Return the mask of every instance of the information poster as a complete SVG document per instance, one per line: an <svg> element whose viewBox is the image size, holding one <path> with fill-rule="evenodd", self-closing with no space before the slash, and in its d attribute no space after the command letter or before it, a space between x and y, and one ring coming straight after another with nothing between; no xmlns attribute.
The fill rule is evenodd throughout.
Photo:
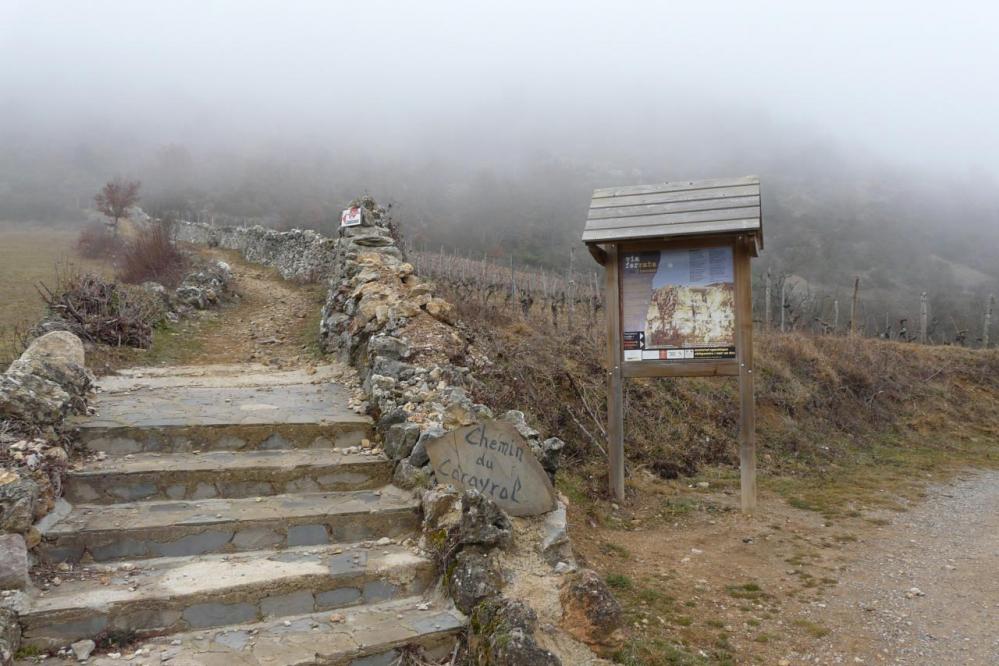
<svg viewBox="0 0 999 666"><path fill-rule="evenodd" d="M626 252L621 255L621 288L623 355L625 361L659 360L670 361L735 359L735 301L733 248L729 246L709 247Z"/></svg>

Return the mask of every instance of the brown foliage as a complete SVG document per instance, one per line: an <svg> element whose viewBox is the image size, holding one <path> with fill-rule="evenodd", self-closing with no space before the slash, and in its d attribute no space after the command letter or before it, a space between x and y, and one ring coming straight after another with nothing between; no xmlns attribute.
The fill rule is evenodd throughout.
<svg viewBox="0 0 999 666"><path fill-rule="evenodd" d="M188 264L187 258L177 248L171 238L167 226L156 224L140 231L133 239L127 242L119 255L117 279L122 282L134 284L150 281L158 282L168 287L175 287L179 283Z"/></svg>
<svg viewBox="0 0 999 666"><path fill-rule="evenodd" d="M114 257L121 248L123 244L117 236L110 233L105 225L100 223L92 223L82 229L76 243L78 253L85 258L96 259L104 259Z"/></svg>
<svg viewBox="0 0 999 666"><path fill-rule="evenodd" d="M784 334L757 331L755 340L760 467L766 471L786 473L833 471L864 447L905 432L956 423L978 428L993 419L990 411L999 401L999 352L928 346L866 338L796 333ZM573 327L568 325L568 310L541 302L528 310L469 286L468 281L441 281L442 295L456 304L461 320L473 324L474 346L487 355L492 363L475 370L483 386L476 397L500 410L519 409L544 433L565 439L570 462L604 461L606 436L605 324L602 310L578 303ZM634 379L625 383L626 447L629 465L641 465L666 478L695 474L700 466L710 464L737 465L738 404L734 379Z"/></svg>

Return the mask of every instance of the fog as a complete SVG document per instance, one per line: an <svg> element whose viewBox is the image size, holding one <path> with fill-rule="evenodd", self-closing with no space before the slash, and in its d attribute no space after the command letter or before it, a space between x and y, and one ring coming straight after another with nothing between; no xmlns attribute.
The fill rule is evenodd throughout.
<svg viewBox="0 0 999 666"><path fill-rule="evenodd" d="M936 255L996 278L999 255L975 240L999 227L999 132L999 91L991 84L999 61L998 10L988 3L838 2L495 2L9 2L0 6L0 219L75 219L102 182L116 175L143 179L143 205L155 211L184 209L330 229L340 207L361 191L393 204L414 243L447 243L461 250L521 254L528 263L559 265L582 227L590 188L603 185L757 173L764 179L771 264L838 286L880 260L847 246L830 258L832 229L858 242L929 262ZM922 274L884 278L896 287L927 278ZM815 257L835 263L819 275Z"/></svg>

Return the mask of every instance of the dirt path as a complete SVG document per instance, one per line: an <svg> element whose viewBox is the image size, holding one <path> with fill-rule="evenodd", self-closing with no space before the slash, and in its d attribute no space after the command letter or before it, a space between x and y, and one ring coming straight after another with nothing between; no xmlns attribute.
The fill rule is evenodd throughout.
<svg viewBox="0 0 999 666"><path fill-rule="evenodd" d="M282 279L275 270L246 262L236 253L219 250L207 250L206 253L230 263L234 270L235 280L234 289L240 298L238 304L223 309L217 325L204 327L199 336L199 357L206 363L258 362L278 366L303 365L314 356L319 314L325 289L317 285L297 285Z"/></svg>
<svg viewBox="0 0 999 666"><path fill-rule="evenodd" d="M773 494L762 497L760 514L748 518L736 511L738 494L733 491L646 480L636 500L601 514L602 506L578 501L570 510L574 541L582 560L606 576L625 607L631 635L626 651L633 663L736 664L999 664L999 472L968 473L951 483L929 489L925 499L900 511L865 511L833 521L816 512L794 508Z"/></svg>
<svg viewBox="0 0 999 666"><path fill-rule="evenodd" d="M829 649L836 654L846 652L851 646L842 639L853 627L866 633L877 651L871 657L891 664L999 664L999 472L969 474L953 484L933 489L925 501L901 517L896 526L870 543L865 553L850 565L840 587L829 597L829 615L839 618L841 630L831 635Z"/></svg>
<svg viewBox="0 0 999 666"><path fill-rule="evenodd" d="M191 318L185 318L170 330L157 333L151 350L117 349L105 352L106 357L92 356L93 367L101 374L125 367L255 363L270 365L277 368L310 367L323 360L318 347L318 330L320 313L326 293L325 285L292 283L280 277L276 270L247 262L236 252L214 249L196 248L201 254L230 263L234 276L232 288L237 297L219 307L197 313Z"/></svg>

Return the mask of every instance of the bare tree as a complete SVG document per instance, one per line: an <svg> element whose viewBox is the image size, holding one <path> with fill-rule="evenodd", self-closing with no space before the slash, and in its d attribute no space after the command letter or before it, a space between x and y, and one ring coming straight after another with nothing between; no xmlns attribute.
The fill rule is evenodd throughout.
<svg viewBox="0 0 999 666"><path fill-rule="evenodd" d="M110 225L114 235L117 236L119 220L126 215L127 209L137 203L139 199L139 191L141 183L137 180L131 181L116 178L104 185L102 189L94 198L97 209L111 220Z"/></svg>

